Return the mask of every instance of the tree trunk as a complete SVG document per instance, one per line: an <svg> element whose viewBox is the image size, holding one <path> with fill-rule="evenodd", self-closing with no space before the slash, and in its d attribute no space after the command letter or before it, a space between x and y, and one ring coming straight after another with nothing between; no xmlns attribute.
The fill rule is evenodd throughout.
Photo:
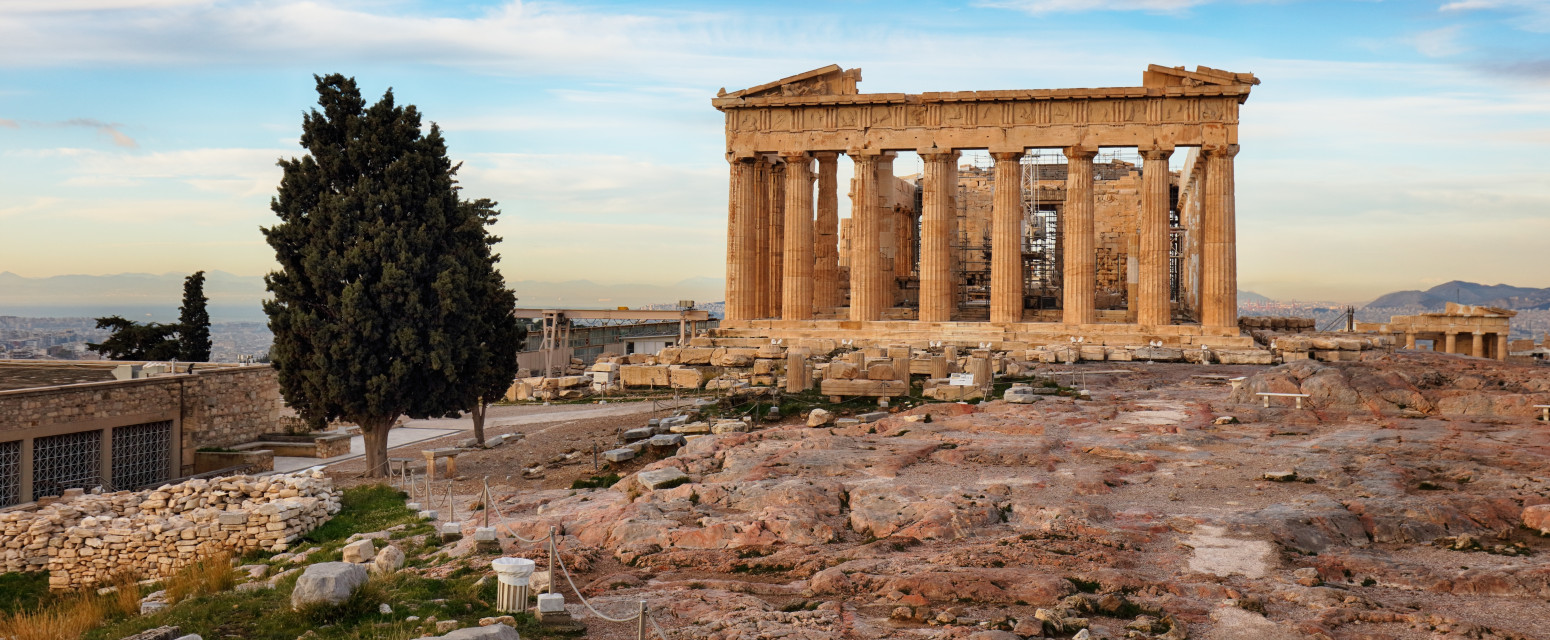
<svg viewBox="0 0 1550 640"><path fill-rule="evenodd" d="M484 398L481 396L476 402L471 412L474 432L474 437L479 446L483 447L485 443L484 424L487 408Z"/></svg>
<svg viewBox="0 0 1550 640"><path fill-rule="evenodd" d="M394 416L376 416L355 420L362 430L367 470L366 475L374 478L385 477L388 471L388 433L398 418Z"/></svg>

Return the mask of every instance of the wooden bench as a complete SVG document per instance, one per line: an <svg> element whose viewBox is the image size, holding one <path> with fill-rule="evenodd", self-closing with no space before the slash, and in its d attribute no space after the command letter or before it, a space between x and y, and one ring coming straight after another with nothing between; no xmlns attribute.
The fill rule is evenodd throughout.
<svg viewBox="0 0 1550 640"><path fill-rule="evenodd" d="M1272 397L1294 397L1296 402L1295 409L1302 409L1302 399L1309 397L1309 394L1295 393L1258 392L1256 395L1261 396L1263 400L1263 404L1264 408L1270 408L1270 401Z"/></svg>
<svg viewBox="0 0 1550 640"><path fill-rule="evenodd" d="M1536 408L1541 409L1542 413L1542 420L1550 423L1550 405L1535 405L1532 407Z"/></svg>
<svg viewBox="0 0 1550 640"><path fill-rule="evenodd" d="M446 462L446 477L451 478L457 476L455 459L463 450L455 448L440 448L421 451L426 460L426 477L427 481L434 479L436 467L436 460L444 458Z"/></svg>

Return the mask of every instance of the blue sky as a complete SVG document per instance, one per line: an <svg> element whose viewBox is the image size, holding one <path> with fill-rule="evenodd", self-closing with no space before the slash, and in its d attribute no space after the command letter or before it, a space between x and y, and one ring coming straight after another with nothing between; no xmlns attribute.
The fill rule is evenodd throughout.
<svg viewBox="0 0 1550 640"><path fill-rule="evenodd" d="M513 280L667 283L723 274L726 190L721 117L708 103L719 87L734 90L831 63L863 69L865 93L1138 85L1146 64L1199 65L1256 73L1263 81L1244 108L1237 171L1241 285L1272 297L1353 301L1456 279L1550 287L1545 258L1550 223L1550 0L1444 0L1371 2L1216 2L1208 0L1006 0L963 3L871 1L688 3L353 0L4 0L0 12L0 267L24 275L215 270L255 276L272 268L272 255L256 229L273 221L267 205L279 178L274 159L296 154L301 115L315 101L311 73L354 75L373 100L389 87L444 128L468 195L501 201L506 275Z"/></svg>

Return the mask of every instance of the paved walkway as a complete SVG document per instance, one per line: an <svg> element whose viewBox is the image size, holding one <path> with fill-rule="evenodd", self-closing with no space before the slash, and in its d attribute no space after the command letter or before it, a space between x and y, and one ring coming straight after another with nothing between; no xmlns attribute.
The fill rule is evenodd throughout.
<svg viewBox="0 0 1550 640"><path fill-rule="evenodd" d="M647 413L653 410L653 402L616 402L606 405L526 405L492 406L486 418L486 429L514 426ZM410 420L388 432L389 451L462 432L472 431L473 425L470 416L455 418ZM326 466L364 456L365 448L363 436L356 435L351 438L350 453L326 459L276 456L274 460L274 473L287 473L318 466ZM407 457L403 451L396 457Z"/></svg>

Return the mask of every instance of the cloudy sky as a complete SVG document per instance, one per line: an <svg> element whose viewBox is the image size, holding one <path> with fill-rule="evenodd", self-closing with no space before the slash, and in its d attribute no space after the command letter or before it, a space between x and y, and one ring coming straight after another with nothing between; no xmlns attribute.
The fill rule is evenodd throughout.
<svg viewBox="0 0 1550 640"><path fill-rule="evenodd" d="M274 264L257 228L273 221L267 205L280 176L274 160L297 154L301 116L315 101L312 73L352 74L373 99L389 88L444 128L468 195L500 200L507 279L662 284L724 273L726 176L721 117L708 102L721 86L731 91L830 63L864 68L863 92L890 92L1139 85L1146 64L1206 66L1256 73L1263 81L1243 109L1237 188L1241 286L1273 297L1354 301L1453 279L1550 287L1550 0L1420 0L1339 2L1170 0L989 0L961 3L864 0L684 3L377 0L2 0L0 14L0 268L26 276L215 270L259 276ZM901 175L919 170L914 161L898 163Z"/></svg>

